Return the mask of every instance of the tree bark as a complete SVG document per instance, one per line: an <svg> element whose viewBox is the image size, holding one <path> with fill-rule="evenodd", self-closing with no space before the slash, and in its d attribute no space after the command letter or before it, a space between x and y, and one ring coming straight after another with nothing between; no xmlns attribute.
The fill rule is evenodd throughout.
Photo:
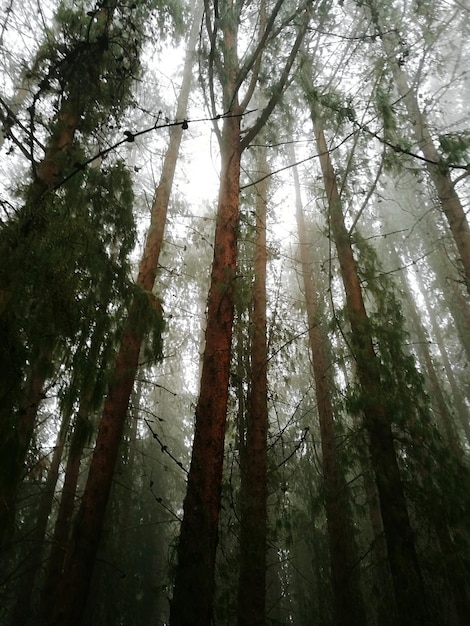
<svg viewBox="0 0 470 626"><path fill-rule="evenodd" d="M253 305L251 349L251 382L244 453L241 465L241 514L240 551L240 568L238 588L238 626L263 626L266 622L266 560L267 538L267 440L268 418L267 395L267 324L266 309L267 305L266 282L267 260L266 229L267 205L267 178L255 186L256 200L256 211L254 277L252 301ZM267 176L266 148L260 148L258 158L258 176Z"/></svg>
<svg viewBox="0 0 470 626"><path fill-rule="evenodd" d="M219 63L223 107L229 113L223 117L222 134L218 130L221 155L221 169L211 281L207 306L206 342L203 358L199 396L195 413L195 432L178 551L178 563L170 614L170 626L211 625L214 590L214 575L222 478L225 429L231 354L232 328L234 313L234 285L236 270L239 209L239 186L241 154L262 128L283 92L302 40L305 34L310 15L308 2L292 13L286 23L302 12L303 16L292 47L271 97L254 124L241 138L240 119L249 103L256 85L263 45L271 33L283 0L277 0L254 51L246 56L244 64L240 68L237 50L239 21L242 4L228 0L223 7L223 18L216 4L214 20L210 19L209 2L205 2L207 28L212 47L209 56L210 90L214 98L213 70L215 63ZM221 32L220 48L223 56L215 59L215 43L219 28ZM240 86L249 82L241 104L239 100Z"/></svg>
<svg viewBox="0 0 470 626"><path fill-rule="evenodd" d="M89 592L91 577L101 535L115 467L131 394L134 384L141 346L144 336L139 319L139 306L135 300L131 305L127 322L123 331L112 378L105 401L87 481L69 554L66 559L64 570L49 624L56 626L66 623L70 626L80 626ZM169 200L183 131L182 125L171 126L169 144L166 152L159 184L156 191L151 213L151 221L142 258L140 262L136 285L151 298L154 285L163 238ZM176 115L178 119L183 119L186 111L192 77L193 56L199 28L200 4L195 9L183 76L183 83L179 95Z"/></svg>
<svg viewBox="0 0 470 626"><path fill-rule="evenodd" d="M221 151L222 166L210 291L208 296L206 338L198 403L196 409L194 442L178 550L178 564L170 616L170 626L189 626L196 623L202 626L211 624L214 589L214 573L222 477L226 413L228 396L234 299L239 209L240 141L240 118L235 116L224 118Z"/></svg>
<svg viewBox="0 0 470 626"><path fill-rule="evenodd" d="M367 622L358 583L358 571L354 572L355 558L351 534L347 501L347 489L339 462L334 422L334 414L330 391L331 387L330 369L327 363L324 344L326 339L321 324L317 293L313 278L305 223L300 192L300 183L296 166L293 171L296 201L296 217L305 300L306 304L309 342L315 384L322 453L322 463L332 582L334 602L335 625L340 626L365 625ZM291 162L295 164L295 156L291 148Z"/></svg>
<svg viewBox="0 0 470 626"><path fill-rule="evenodd" d="M411 526L397 459L391 427L393 416L389 414L383 399L378 358L375 352L368 326L369 322L354 258L349 234L345 226L340 196L337 188L335 172L330 157L319 113L314 103L311 103L311 112L317 146L326 191L331 227L338 255L342 280L346 295L346 307L352 335L351 347L356 364L358 378L365 402L363 410L365 428L368 434L370 455L377 485L391 571L400 624L413 626L429 624L430 617L427 609L422 576L417 556L413 531Z"/></svg>

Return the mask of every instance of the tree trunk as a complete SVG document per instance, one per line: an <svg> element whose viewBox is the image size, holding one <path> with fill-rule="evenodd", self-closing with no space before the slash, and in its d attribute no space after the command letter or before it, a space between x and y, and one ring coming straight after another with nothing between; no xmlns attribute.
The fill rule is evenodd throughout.
<svg viewBox="0 0 470 626"><path fill-rule="evenodd" d="M24 571L17 592L17 596L10 623L11 626L24 626L29 623L33 625L35 612L33 605L33 599L37 592L36 585L45 548L45 542L47 526L52 507L65 441L69 424L69 419L65 418L62 424L57 439L38 510L36 525L31 535L31 549L26 560Z"/></svg>
<svg viewBox="0 0 470 626"><path fill-rule="evenodd" d="M315 383L322 452L323 475L325 494L325 500L334 604L335 622L336 626L356 625L361 626L366 624L365 612L358 584L358 571L353 570L356 561L347 504L347 489L338 456L337 443L334 426L334 416L330 390L331 380L324 347L325 335L321 325L317 294L313 278L305 222L300 194L300 183L296 167L293 170L296 199L296 216L305 299L306 303L309 341ZM291 155L291 162L296 163L292 148Z"/></svg>
<svg viewBox="0 0 470 626"><path fill-rule="evenodd" d="M33 360L23 393L23 397L15 417L14 426L9 418L1 427L2 434L0 442L0 547L5 545L13 529L15 514L16 500L18 489L22 482L28 450L33 436L39 405L43 398L44 386L49 369L50 361L50 354L40 354Z"/></svg>
<svg viewBox="0 0 470 626"><path fill-rule="evenodd" d="M240 568L238 588L238 626L263 626L266 622L266 560L267 538L267 441L268 418L267 397L267 329L266 308L267 304L266 285L267 256L266 239L267 195L266 179L256 185L256 228L253 294L252 298L253 304L251 351L251 382L243 463L241 463L241 513L240 552ZM267 176L266 148L260 148L258 159L258 176Z"/></svg>
<svg viewBox="0 0 470 626"><path fill-rule="evenodd" d="M42 590L39 612L40 620L46 624L52 609L62 572L74 513L80 466L84 448L87 442L89 426L88 408L83 400L78 411L69 447L63 488L51 543L51 549L48 561L45 579Z"/></svg>
<svg viewBox="0 0 470 626"><path fill-rule="evenodd" d="M170 626L210 625L212 618L212 606L214 591L214 572L219 514L231 349L239 210L240 140L240 117L226 117L223 124L221 153L222 165L210 291L208 296L206 338L198 403L196 407L195 433L178 550L178 564L170 616Z"/></svg>
<svg viewBox="0 0 470 626"><path fill-rule="evenodd" d="M450 362L442 332L435 314L435 310L430 301L428 293L422 281L421 277L417 275L423 297L428 311L428 315L439 350L446 375L452 394L452 400L455 411L468 441L470 444L470 434L469 411L461 392L460 388L455 378L452 366ZM462 450L455 428L453 416L449 413L444 425L452 448L458 456L462 454Z"/></svg>
<svg viewBox="0 0 470 626"><path fill-rule="evenodd" d="M205 2L208 31L212 47L219 28L221 32L220 50L222 54L217 60L216 66L223 69L220 74L224 110L228 112L223 118L222 133L218 135L221 154L221 171L213 259L207 309L206 343L203 358L199 396L195 413L195 431L179 545L174 591L170 614L170 626L211 625L214 591L214 573L222 480L225 428L231 355L232 328L234 313L234 285L236 270L239 209L239 186L241 154L262 128L281 96L307 27L310 15L309 3L302 4L284 24L302 12L302 20L296 31L295 39L270 99L251 128L240 138L240 118L251 100L257 81L264 45L274 28L274 23L284 0L277 0L264 28L264 19L259 19L260 36L252 54L248 54L240 68L237 50L239 20L242 3L224 2L222 18L216 3L213 23L210 18L209 3ZM214 95L213 73L215 49L211 48L210 57L211 94ZM243 98L239 103L239 90L244 83L246 88Z"/></svg>
<svg viewBox="0 0 470 626"><path fill-rule="evenodd" d="M388 414L387 407L383 400L378 358L375 352L368 326L369 322L354 258L349 234L345 226L340 196L337 188L336 179L316 104L311 103L311 113L328 203L331 227L336 246L346 297L347 312L352 334L351 347L356 364L358 378L365 402L363 410L364 424L368 435L371 460L377 485L391 571L400 623L415 626L429 624L429 617L424 594L424 587L400 475L391 426L393 416Z"/></svg>
<svg viewBox="0 0 470 626"><path fill-rule="evenodd" d="M66 623L70 626L79 626L83 616L102 529L116 462L136 373L141 345L144 337L139 318L139 305L135 300L131 305L128 319L122 334L121 343L104 406L93 456L73 538L70 552L67 557L61 583L49 624L56 626ZM177 125L170 128L170 138L152 208L150 225L136 283L139 288L150 297L154 286L164 231L169 200L183 131L182 126ZM176 113L177 119L183 119L186 111L192 77L193 51L197 41L199 27L200 5L196 5L186 58L181 89Z"/></svg>

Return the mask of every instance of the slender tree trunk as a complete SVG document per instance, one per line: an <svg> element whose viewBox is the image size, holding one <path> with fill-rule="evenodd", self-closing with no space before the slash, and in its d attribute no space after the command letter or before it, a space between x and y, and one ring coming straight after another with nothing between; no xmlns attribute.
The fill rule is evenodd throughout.
<svg viewBox="0 0 470 626"><path fill-rule="evenodd" d="M77 414L75 423L69 446L64 482L58 511L51 543L51 550L47 565L45 580L43 586L39 611L40 619L46 624L51 612L55 598L63 568L75 507L77 488L83 451L90 433L88 407L85 401L82 401Z"/></svg>
<svg viewBox="0 0 470 626"><path fill-rule="evenodd" d="M414 331L418 340L418 351L421 356L421 361L425 366L431 393L431 398L439 416L439 425L444 434L450 448L457 457L462 456L462 450L456 430L453 418L449 410L440 381L435 368L429 349L429 343L414 301L410 291L408 283L402 272L401 279L409 313L413 324ZM397 253L394 249L390 252L399 264L399 258Z"/></svg>
<svg viewBox="0 0 470 626"><path fill-rule="evenodd" d="M352 333L351 347L356 364L358 378L364 395L365 403L363 411L365 427L368 435L371 459L377 485L389 559L400 623L416 626L430 624L424 591L424 586L416 551L415 542L401 480L391 427L393 416L389 414L383 400L378 358L375 352L369 330L369 322L354 258L349 234L345 226L340 197L337 187L335 174L331 161L318 111L315 104L311 103L312 118L329 209L331 229L334 237L346 296L347 311Z"/></svg>
<svg viewBox="0 0 470 626"><path fill-rule="evenodd" d="M69 423L69 419L65 418L63 422L57 439L38 510L36 525L31 535L31 550L26 561L24 573L21 578L10 624L12 626L24 626L29 623L33 625L35 612L32 605L34 596L37 592L36 585L45 549L45 542L47 526L53 503L55 489L58 479L60 463L62 458Z"/></svg>
<svg viewBox="0 0 470 626"><path fill-rule="evenodd" d="M256 226L253 295L253 306L251 352L251 385L248 411L244 462L241 466L241 504L240 567L238 594L238 626L263 626L266 622L266 565L267 533L267 439L268 418L267 397L267 327L266 308L267 304L266 285L267 258L266 237L267 195L267 184L265 180L256 185ZM267 175L266 148L261 148L258 156L259 176Z"/></svg>
<svg viewBox="0 0 470 626"><path fill-rule="evenodd" d="M444 164L441 156L434 143L427 121L420 108L417 97L416 90L410 86L408 78L398 61L396 48L397 38L395 33L383 32L378 9L374 0L370 0L369 5L373 20L381 39L391 67L397 89L406 107L415 140L426 161L426 168L435 189L453 237L462 264L463 276L468 290L470 293L470 229L465 210L457 193L449 170Z"/></svg>
<svg viewBox="0 0 470 626"><path fill-rule="evenodd" d="M229 117L224 119L221 151L222 167L211 281L207 307L206 343L204 353L199 398L197 403L194 441L178 551L178 564L170 616L170 626L189 626L197 623L202 626L211 624L214 587L214 572L219 514L231 349L239 210L240 142L240 117Z"/></svg>
<svg viewBox="0 0 470 626"><path fill-rule="evenodd" d="M221 157L221 171L211 281L207 306L206 342L203 358L199 396L195 413L195 430L178 552L178 563L170 615L170 626L211 625L214 591L214 572L217 542L223 462L225 429L231 354L232 328L234 313L234 285L236 270L239 209L239 189L241 151L250 144L269 117L284 89L308 24L310 13L308 1L291 16L303 14L293 44L271 98L253 125L240 139L240 118L248 105L255 90L264 44L272 31L283 0L277 0L266 23L266 28L261 27L258 45L240 68L237 50L239 17L242 5L230 0L223 4L223 19L216 4L212 24L210 19L209 2L205 2L208 31L212 46L220 28L222 58L218 57L219 68L223 67L220 77L224 110L231 112L223 118L222 132L219 138ZM214 71L214 48L211 48L209 75ZM244 83L246 88L243 98L239 103L239 90ZM212 80L211 89L213 94L214 85Z"/></svg>
<svg viewBox="0 0 470 626"><path fill-rule="evenodd" d="M7 542L14 525L16 500L19 487L22 481L28 451L34 431L39 405L43 399L44 385L49 371L50 359L50 353L37 356L33 361L24 387L22 400L15 417L15 423L13 428L10 419L1 427L2 437L0 444L0 547Z"/></svg>
<svg viewBox="0 0 470 626"><path fill-rule="evenodd" d="M315 384L322 450L323 477L325 492L325 499L334 603L335 619L337 626L355 625L362 626L366 624L366 617L357 579L359 571L352 571L356 561L354 553L351 527L348 519L347 490L339 462L334 423L334 415L331 397L331 379L324 349L325 337L321 325L317 294L313 278L305 222L300 194L300 185L297 170L294 166L293 170L296 198L296 218L300 249L300 257L307 313L309 340ZM295 164L295 156L292 149L291 160Z"/></svg>
<svg viewBox="0 0 470 626"><path fill-rule="evenodd" d="M441 357L445 373L451 389L453 405L456 413L467 439L470 444L470 434L469 411L462 396L460 388L456 381L446 348L444 338L426 289L419 275L418 280L420 285L422 294L427 308L429 318ZM445 429L453 450L458 456L462 451L455 428L455 424L452 416L449 412L445 424ZM455 443L459 444L455 448Z"/></svg>
<svg viewBox="0 0 470 626"><path fill-rule="evenodd" d="M70 626L80 626L88 595L92 572L101 534L115 467L131 394L133 388L143 336L139 319L139 305L135 302L130 307L129 316L122 335L121 342L100 423L94 452L73 538L70 552L67 557L60 587L49 624L56 626L66 623ZM162 244L168 206L183 130L178 124L170 128L170 139L164 161L159 185L156 192L152 208L150 225L136 283L151 298ZM200 5L195 10L192 30L188 42L188 47L176 115L177 119L183 119L186 111L192 77L193 52L197 39L199 27Z"/></svg>

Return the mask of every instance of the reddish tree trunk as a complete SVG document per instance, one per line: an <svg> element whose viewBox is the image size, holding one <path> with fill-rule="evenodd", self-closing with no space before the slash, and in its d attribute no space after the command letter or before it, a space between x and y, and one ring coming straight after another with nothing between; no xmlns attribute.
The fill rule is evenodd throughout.
<svg viewBox="0 0 470 626"><path fill-rule="evenodd" d="M330 391L331 387L330 368L327 364L324 345L325 335L321 325L316 287L313 280L309 250L310 244L307 239L305 223L300 194L300 184L295 166L294 177L296 196L296 218L300 249L300 257L308 322L309 342L311 352L320 429L325 500L334 604L335 622L337 626L365 625L366 621L364 608L357 579L358 573L353 571L356 560L353 547L352 530L349 520L347 497L347 490L338 457L337 442L334 425L334 415ZM291 160L295 164L295 156L292 149Z"/></svg>
<svg viewBox="0 0 470 626"><path fill-rule="evenodd" d="M391 427L393 416L389 414L383 400L378 358L375 353L369 329L369 323L348 231L345 226L341 203L334 172L321 123L318 110L312 104L312 117L330 214L330 222L337 250L343 284L345 289L347 310L352 333L351 347L356 364L358 379L362 389L365 402L363 409L364 423L368 435L371 461L376 480L398 613L401 624L415 626L429 624L429 617L425 599L424 588L397 459Z"/></svg>
<svg viewBox="0 0 470 626"><path fill-rule="evenodd" d="M266 285L267 254L266 241L267 187L266 179L256 186L256 227L253 296L252 336L251 353L251 385L247 418L246 440L241 468L241 514L240 553L240 568L238 594L238 626L263 626L266 622L265 608L266 600L266 552L267 522L267 438L268 418L267 395L267 329L266 308L267 304ZM267 175L266 149L263 148L259 157L259 175Z"/></svg>
<svg viewBox="0 0 470 626"><path fill-rule="evenodd" d="M197 403L194 441L178 551L178 564L170 616L170 626L210 625L212 618L212 605L214 590L213 578L217 540L221 490L226 416L231 350L232 328L234 309L234 286L236 266L239 207L240 145L240 117L226 117L223 124L221 152L222 166L210 291L208 296L206 338L198 403Z"/></svg>

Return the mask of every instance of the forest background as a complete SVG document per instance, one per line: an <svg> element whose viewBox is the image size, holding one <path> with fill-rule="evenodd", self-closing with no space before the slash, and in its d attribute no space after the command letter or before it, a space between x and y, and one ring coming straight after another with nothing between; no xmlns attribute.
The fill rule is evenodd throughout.
<svg viewBox="0 0 470 626"><path fill-rule="evenodd" d="M5 625L270 624L468 626L470 611L470 378L470 232L468 218L470 155L469 107L470 7L466 0L351 0L87 1L3 0L0 24L1 91L0 96L0 623Z"/></svg>

